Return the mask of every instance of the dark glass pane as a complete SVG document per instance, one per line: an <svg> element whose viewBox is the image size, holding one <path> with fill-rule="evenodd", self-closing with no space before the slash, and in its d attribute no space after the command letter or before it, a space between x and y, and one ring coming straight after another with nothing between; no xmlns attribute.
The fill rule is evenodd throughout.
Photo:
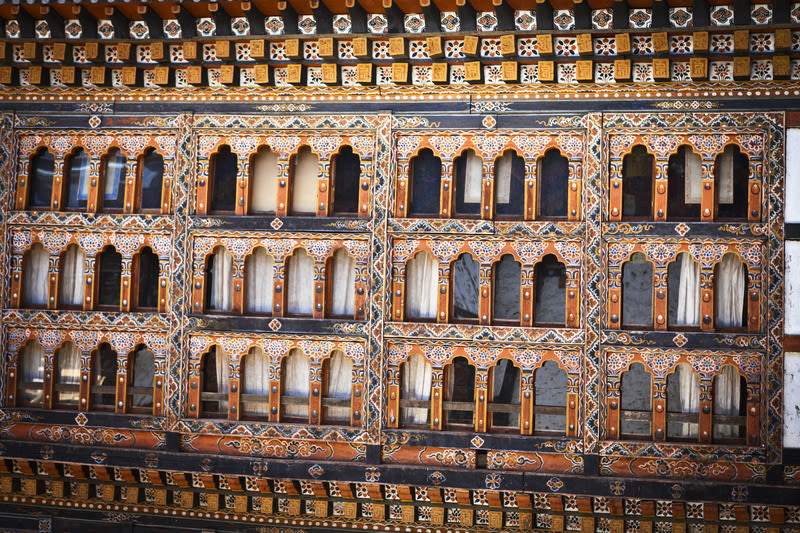
<svg viewBox="0 0 800 533"><path fill-rule="evenodd" d="M495 264L494 283L494 296L493 300L494 310L493 315L496 320L513 320L518 321L520 317L520 298L521 276L521 265L510 255L504 255L499 262Z"/></svg>
<svg viewBox="0 0 800 533"><path fill-rule="evenodd" d="M120 300L121 274L121 255L112 248L101 253L97 260L98 278L98 294L97 301L98 305L119 306Z"/></svg>
<svg viewBox="0 0 800 533"><path fill-rule="evenodd" d="M624 372L621 377L620 402L622 411L620 422L620 430L623 435L650 435L650 422L641 418L650 416L652 390L651 385L651 376L644 370L644 366L640 363L633 363L628 371ZM639 413L627 413L623 411L639 411Z"/></svg>
<svg viewBox="0 0 800 533"><path fill-rule="evenodd" d="M163 157L155 150L151 148L140 161L141 191L140 204L140 208L144 210L152 209L156 210L160 209L162 190L164 166Z"/></svg>
<svg viewBox="0 0 800 533"><path fill-rule="evenodd" d="M481 186L482 160L471 150L466 152L455 160L455 179L456 183L455 200L455 211L456 215L465 216L471 216L480 215L481 199Z"/></svg>
<svg viewBox="0 0 800 533"><path fill-rule="evenodd" d="M622 327L652 327L653 322L652 313L653 267L645 258L643 254L637 252L622 266Z"/></svg>
<svg viewBox="0 0 800 533"><path fill-rule="evenodd" d="M334 198L333 211L337 214L350 214L355 215L358 211L359 181L361 173L360 158L357 154L354 154L351 147L345 145L334 160Z"/></svg>
<svg viewBox="0 0 800 533"><path fill-rule="evenodd" d="M158 256L154 254L150 248L145 248L138 257L138 307L143 308L157 308L158 292L159 260Z"/></svg>
<svg viewBox="0 0 800 533"><path fill-rule="evenodd" d="M479 263L468 254L464 254L453 263L452 267L453 285L452 289L453 297L453 315L455 319L477 319L479 314Z"/></svg>
<svg viewBox="0 0 800 533"><path fill-rule="evenodd" d="M93 375L93 387L106 387L110 388L100 391L95 390L92 394L92 402L95 406L100 405L113 406L115 401L115 380L117 372L117 353L112 349L108 343L103 343L94 354L92 371Z"/></svg>
<svg viewBox="0 0 800 533"><path fill-rule="evenodd" d="M218 153L212 156L211 167L211 196L210 207L211 211L235 211L236 187L236 181L238 170L237 157L228 146L223 146Z"/></svg>
<svg viewBox="0 0 800 533"><path fill-rule="evenodd" d="M513 152L497 160L495 170L495 213L500 216L508 216L523 217L525 194L524 188L525 170L525 160ZM502 161L510 157L510 164ZM508 172L508 177L504 174Z"/></svg>
<svg viewBox="0 0 800 533"><path fill-rule="evenodd" d="M693 153L689 147L683 146L669 158L668 167L668 195L667 218L671 220L700 220L700 190L702 183L700 162L700 158Z"/></svg>
<svg viewBox="0 0 800 533"><path fill-rule="evenodd" d="M555 414L535 412L534 421L534 431L556 431L562 433L566 430L566 409L567 375L565 371L559 367L555 361L545 361L543 365L535 371L534 377L535 389L534 398L535 406L560 407L564 408L563 412Z"/></svg>
<svg viewBox="0 0 800 533"><path fill-rule="evenodd" d="M463 357L457 357L449 367L448 380L448 400L452 402L474 402L475 380L475 368L469 364L467 360ZM473 420L473 410L449 409L447 415L448 423L467 424L472 424Z"/></svg>
<svg viewBox="0 0 800 533"><path fill-rule="evenodd" d="M440 159L434 156L433 151L424 148L415 158L411 160L410 167L411 178L409 182L410 192L410 204L407 211L411 215L417 215L438 216L440 203L440 187L442 171L442 164Z"/></svg>
<svg viewBox="0 0 800 533"><path fill-rule="evenodd" d="M519 405L520 374L520 370L507 359L500 359L493 370L493 397L492 402L496 404ZM492 415L492 427L519 427L519 413L495 412Z"/></svg>
<svg viewBox="0 0 800 533"><path fill-rule="evenodd" d="M536 265L535 272L536 292L535 296L534 323L538 325L551 324L561 327L565 326L565 308L566 298L565 294L566 270L563 264L552 254L548 254Z"/></svg>
<svg viewBox="0 0 800 533"><path fill-rule="evenodd" d="M737 219L746 220L748 216L748 193L749 163L747 155L740 152L738 146L727 146L724 154L717 157L715 166L717 197L717 219ZM732 195L723 193L722 184L725 179L722 174L727 172L732 174ZM729 167L727 171L723 170L723 166ZM730 175L727 179L730 188ZM722 159L727 159L724 165Z"/></svg>
<svg viewBox="0 0 800 533"><path fill-rule="evenodd" d="M90 162L89 157L82 149L78 149L68 160L66 165L67 169L62 198L62 202L65 207L69 209L76 209L85 208L87 204L89 187L89 166Z"/></svg>
<svg viewBox="0 0 800 533"><path fill-rule="evenodd" d="M623 159L623 198L622 213L624 218L652 218L652 195L654 163L654 157L648 153L643 146L637 146Z"/></svg>
<svg viewBox="0 0 800 533"><path fill-rule="evenodd" d="M124 205L126 178L126 159L118 149L113 149L104 160L105 165L104 172L104 189L102 193L102 206L106 209L123 209Z"/></svg>
<svg viewBox="0 0 800 533"><path fill-rule="evenodd" d="M569 171L568 160L555 149L550 149L539 162L539 216L547 218L559 218L567 216L567 195Z"/></svg>
<svg viewBox="0 0 800 533"><path fill-rule="evenodd" d="M49 151L45 150L32 158L29 170L28 183L28 209L41 208L49 208L51 204L52 190L55 165L55 160L53 155Z"/></svg>
<svg viewBox="0 0 800 533"><path fill-rule="evenodd" d="M214 276L215 272L214 265L215 265L216 253L212 253L207 258L205 273L205 286L204 305L204 309L209 310L214 309L213 303L214 299L212 297L212 288L214 284Z"/></svg>

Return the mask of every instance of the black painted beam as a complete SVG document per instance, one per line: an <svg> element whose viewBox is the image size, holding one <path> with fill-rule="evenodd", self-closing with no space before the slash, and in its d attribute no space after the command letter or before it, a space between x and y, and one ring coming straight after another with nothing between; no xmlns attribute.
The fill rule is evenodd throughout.
<svg viewBox="0 0 800 533"><path fill-rule="evenodd" d="M215 22L216 28L216 36L232 36L231 23L231 17L220 4L213 4L213 3L209 5L209 10L213 9L213 5L216 9L212 12L212 16Z"/></svg>
<svg viewBox="0 0 800 533"><path fill-rule="evenodd" d="M284 33L288 35L293 35L298 33L298 14L292 7L288 1L284 0L278 2L278 7L284 26Z"/></svg>
<svg viewBox="0 0 800 533"><path fill-rule="evenodd" d="M574 4L574 10L576 29L585 29L589 30L592 29L591 16L591 8L588 4L588 0L583 0Z"/></svg>
<svg viewBox="0 0 800 533"><path fill-rule="evenodd" d="M368 31L367 23L368 19L366 11L363 9L357 1L353 0L352 2L352 6L348 6L348 11L351 21L351 28L352 33L367 33Z"/></svg>
<svg viewBox="0 0 800 533"><path fill-rule="evenodd" d="M430 0L422 0L420 3L421 5L425 22L425 32L441 32L441 15L437 6ZM423 5L425 1L427 1L427 5Z"/></svg>
<svg viewBox="0 0 800 533"><path fill-rule="evenodd" d="M458 6L458 11L457 11L460 23L460 30L468 32L475 31L477 30L476 19L477 21L477 13L476 11L469 1L465 1L463 6Z"/></svg>
<svg viewBox="0 0 800 533"><path fill-rule="evenodd" d="M751 10L751 5L750 0L734 0L734 25L749 25L751 22L751 18L750 14Z"/></svg>
<svg viewBox="0 0 800 533"><path fill-rule="evenodd" d="M311 0L310 2L313 14L315 18L317 31L318 34L328 34L333 33L332 24L333 14L328 8L322 0Z"/></svg>
<svg viewBox="0 0 800 533"><path fill-rule="evenodd" d="M692 8L693 12L693 20L692 22L694 27L705 27L710 25L710 8L707 0L693 0Z"/></svg>
<svg viewBox="0 0 800 533"><path fill-rule="evenodd" d="M790 8L789 2L786 0L772 0L773 20L773 24L781 24L790 22L789 14Z"/></svg>
<svg viewBox="0 0 800 533"><path fill-rule="evenodd" d="M79 10L77 15L82 27L82 38L96 39L98 37L97 30L98 23L96 18L86 9L80 6L76 6ZM161 31L161 27L159 27L159 31ZM152 28L151 30L151 37L152 35Z"/></svg>
<svg viewBox="0 0 800 533"><path fill-rule="evenodd" d="M669 7L666 0L654 0L652 6L652 29L665 28L669 28Z"/></svg>
<svg viewBox="0 0 800 533"><path fill-rule="evenodd" d="M147 5L141 5L136 8L138 13L148 26L151 39L159 39L163 38L163 21L161 17Z"/></svg>
<svg viewBox="0 0 800 533"><path fill-rule="evenodd" d="M11 11L20 26L20 37L31 39L35 38L35 25L36 21L33 16L20 6L17 5L12 7Z"/></svg>
<svg viewBox="0 0 800 533"><path fill-rule="evenodd" d="M536 12L535 12L538 30L550 30L554 29L553 15L554 11L552 5L547 1L536 4Z"/></svg>
<svg viewBox="0 0 800 533"><path fill-rule="evenodd" d="M179 10L175 13L175 17L178 21L181 27L181 33L183 38L192 38L197 36L197 19L181 5L178 4ZM262 30L263 28L263 22L262 24Z"/></svg>
<svg viewBox="0 0 800 533"><path fill-rule="evenodd" d="M515 29L514 20L514 10L512 6L510 6L506 0L500 0L499 2L493 0L495 14L498 21L497 29L501 31L509 31ZM550 21L552 26L552 7L551 9ZM537 4L537 15L539 7L544 4ZM549 2L544 2L549 6Z"/></svg>
<svg viewBox="0 0 800 533"><path fill-rule="evenodd" d="M391 4L388 8L384 3L384 12L387 19L388 26L387 31L390 33L405 33L404 22L404 12L392 1Z"/></svg>
<svg viewBox="0 0 800 533"><path fill-rule="evenodd" d="M266 35L265 23L266 15L259 10L255 3L251 2L243 3L243 7L249 7L243 11L245 11L245 15L249 22L250 26L250 31L252 35Z"/></svg>
<svg viewBox="0 0 800 533"><path fill-rule="evenodd" d="M42 14L47 22L50 30L51 37L57 39L66 37L64 32L65 24L64 19L59 15L57 11L49 6L41 6Z"/></svg>
<svg viewBox="0 0 800 533"><path fill-rule="evenodd" d="M120 39L130 39L130 30L129 28L130 20L117 9L112 6L107 6L105 9L106 17L111 20L115 30L115 38Z"/></svg>
<svg viewBox="0 0 800 533"><path fill-rule="evenodd" d="M614 29L627 29L629 26L629 7L626 0L615 0L613 3L613 18L612 25Z"/></svg>

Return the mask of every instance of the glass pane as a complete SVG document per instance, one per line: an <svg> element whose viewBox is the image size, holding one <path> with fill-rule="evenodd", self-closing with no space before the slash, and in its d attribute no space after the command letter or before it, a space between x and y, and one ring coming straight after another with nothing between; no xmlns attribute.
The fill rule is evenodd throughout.
<svg viewBox="0 0 800 533"><path fill-rule="evenodd" d="M500 320L513 320L518 321L520 317L520 297L521 275L521 265L510 255L504 255L499 262L495 264L494 283L494 318Z"/></svg>
<svg viewBox="0 0 800 533"><path fill-rule="evenodd" d="M560 154L559 150L551 149L546 153L544 158L539 160L539 216L544 217L567 217L567 194L569 171L568 160Z"/></svg>
<svg viewBox="0 0 800 533"><path fill-rule="evenodd" d="M354 153L351 147L345 145L334 160L334 198L333 211L337 214L350 214L354 215L358 213L359 183L361 174L360 157Z"/></svg>
<svg viewBox="0 0 800 533"><path fill-rule="evenodd" d="M524 192L525 166L524 159L513 152L508 152L496 161L495 172L495 213L500 216L509 216L522 217L523 215L525 197Z"/></svg>
<svg viewBox="0 0 800 533"><path fill-rule="evenodd" d="M630 327L634 326L651 327L653 323L652 312L653 270L652 264L648 262L643 254L636 252L631 257L622 267L622 327Z"/></svg>
<svg viewBox="0 0 800 533"><path fill-rule="evenodd" d="M141 187L140 208L144 210L159 210L161 202L164 167L163 157L154 149L150 149L140 161Z"/></svg>
<svg viewBox="0 0 800 533"><path fill-rule="evenodd" d="M49 151L45 150L32 158L29 170L28 183L28 208L49 208L51 204L52 190L55 167L55 160L53 155Z"/></svg>
<svg viewBox="0 0 800 533"><path fill-rule="evenodd" d="M67 165L66 179L64 185L64 191L62 194L62 202L65 207L69 209L76 209L85 208L87 204L89 188L89 156L82 149L78 149L68 160Z"/></svg>
<svg viewBox="0 0 800 533"><path fill-rule="evenodd" d="M97 301L98 305L119 306L120 300L121 274L121 255L112 248L101 253L98 259L98 294Z"/></svg>
<svg viewBox="0 0 800 533"><path fill-rule="evenodd" d="M145 248L140 254L138 260L138 307L143 308L156 308L158 299L159 258L154 254L150 248Z"/></svg>
<svg viewBox="0 0 800 533"><path fill-rule="evenodd" d="M119 149L113 149L105 159L104 180L104 190L102 200L102 206L106 209L123 209L124 203L126 180L126 160Z"/></svg>
<svg viewBox="0 0 800 533"><path fill-rule="evenodd" d="M551 324L563 327L565 323L566 287L566 269L553 254L548 254L536 265L535 274L536 288L534 314L534 323L539 324Z"/></svg>
<svg viewBox="0 0 800 533"><path fill-rule="evenodd" d="M237 156L231 150L229 146L222 146L217 154L212 156L211 165L212 172L211 181L211 196L210 207L211 211L232 212L235 210L236 189L236 181L238 170Z"/></svg>
<svg viewBox="0 0 800 533"><path fill-rule="evenodd" d="M623 161L623 184L622 213L624 218L652 218L652 193L654 165L654 157L648 153L644 146L635 146L630 154L626 155Z"/></svg>
<svg viewBox="0 0 800 533"><path fill-rule="evenodd" d="M438 216L440 200L440 185L442 173L442 164L440 159L434 155L430 149L423 149L410 163L409 197L411 201L407 211L411 215L419 215Z"/></svg>
<svg viewBox="0 0 800 533"><path fill-rule="evenodd" d="M452 290L453 304L453 317L456 319L477 319L479 314L479 264L470 254L464 254L453 262L452 268L453 284Z"/></svg>
<svg viewBox="0 0 800 533"><path fill-rule="evenodd" d="M103 343L94 354L92 366L93 381L93 386L109 387L110 389L92 393L92 402L94 406L101 405L113 406L115 399L115 394L114 390L117 371L117 353L111 349L109 344Z"/></svg>
<svg viewBox="0 0 800 533"><path fill-rule="evenodd" d="M483 167L483 163L480 157L471 149L455 160L455 178L456 184L455 209L456 215L480 215L481 199L481 184Z"/></svg>

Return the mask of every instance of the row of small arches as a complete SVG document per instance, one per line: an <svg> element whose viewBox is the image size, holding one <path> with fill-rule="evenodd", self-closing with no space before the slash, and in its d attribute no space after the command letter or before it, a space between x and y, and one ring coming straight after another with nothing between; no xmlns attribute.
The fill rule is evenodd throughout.
<svg viewBox="0 0 800 533"><path fill-rule="evenodd" d="M97 165L92 162L89 154L81 147L77 147L65 157L62 174L56 173L56 158L46 147L42 147L31 157L28 168L27 197L23 205L30 210L82 211L87 209L91 212L129 212L162 213L162 201L167 207L170 199L162 197L163 182L164 176L164 157L154 148L149 148L136 158L135 165L119 147L112 147L100 158L98 170L93 170ZM125 203L129 187L133 189L133 204ZM96 199L90 198L93 186L97 190Z"/></svg>

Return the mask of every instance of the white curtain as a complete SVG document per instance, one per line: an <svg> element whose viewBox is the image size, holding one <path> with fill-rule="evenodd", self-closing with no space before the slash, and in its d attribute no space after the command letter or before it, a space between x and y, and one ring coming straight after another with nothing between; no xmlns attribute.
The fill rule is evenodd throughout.
<svg viewBox="0 0 800 533"><path fill-rule="evenodd" d="M700 265L691 258L690 254L684 252L680 254L680 273L678 291L678 301L676 321L676 325L695 326L699 325L700 305Z"/></svg>
<svg viewBox="0 0 800 533"><path fill-rule="evenodd" d="M432 366L421 354L412 354L401 368L401 399L430 401L432 382ZM406 423L415 424L425 424L428 420L429 408L401 408L401 420Z"/></svg>
<svg viewBox="0 0 800 533"><path fill-rule="evenodd" d="M266 415L268 411L267 400L269 392L269 361L260 348L254 346L246 356L241 376L243 381L242 388L243 394L257 395L261 397L259 401L247 402L242 402L242 411L253 414Z"/></svg>
<svg viewBox="0 0 800 533"><path fill-rule="evenodd" d="M27 305L43 305L47 304L48 282L49 254L40 243L36 243L32 247L24 256L23 275L23 302Z"/></svg>
<svg viewBox="0 0 800 533"><path fill-rule="evenodd" d="M733 204L734 172L734 156L736 149L735 145L730 145L725 148L723 153L716 158L716 181L715 185L718 203L723 204Z"/></svg>
<svg viewBox="0 0 800 533"><path fill-rule="evenodd" d="M428 252L420 252L407 262L405 296L406 317L414 319L435 319L438 305L438 263Z"/></svg>
<svg viewBox="0 0 800 533"><path fill-rule="evenodd" d="M84 292L85 256L84 252L75 244L71 244L67 249L63 257L60 276L60 303L64 305L81 305L83 300Z"/></svg>
<svg viewBox="0 0 800 533"><path fill-rule="evenodd" d="M289 353L284 362L283 393L286 396L308 398L310 385L310 363L301 350L293 348ZM287 402L283 406L283 412L285 416L294 417L308 417L308 401L304 403L295 405Z"/></svg>
<svg viewBox="0 0 800 533"><path fill-rule="evenodd" d="M219 410L224 413L226 413L228 409L228 402L227 398L230 374L229 361L229 357L220 347L215 345L212 349L215 356L217 392L225 395L224 399L219 401Z"/></svg>
<svg viewBox="0 0 800 533"><path fill-rule="evenodd" d="M220 311L229 311L232 307L232 286L233 264L233 258L223 247L219 247L214 251L214 256L212 272L211 303L211 308Z"/></svg>
<svg viewBox="0 0 800 533"><path fill-rule="evenodd" d="M685 156L684 163L684 176L685 180L684 203L689 204L697 204L701 203L702 187L702 171L701 158L699 154L694 153L691 149L687 147L684 152Z"/></svg>
<svg viewBox="0 0 800 533"><path fill-rule="evenodd" d="M508 359L500 359L493 368L493 403L499 403L520 405L520 373ZM508 413L508 426L519 426L519 413ZM511 396L509 399L507 387L503 387L507 374L510 374L516 378L510 382L511 390ZM496 419L502 413L494 413Z"/></svg>
<svg viewBox="0 0 800 533"><path fill-rule="evenodd" d="M464 154L465 160L465 175L463 196L464 198L464 203L481 203L481 183L483 167L483 161L474 151L470 150Z"/></svg>
<svg viewBox="0 0 800 533"><path fill-rule="evenodd" d="M276 209L277 185L278 175L279 171L277 154L268 150L263 150L258 152L253 161L252 184L250 209L251 213L274 213Z"/></svg>
<svg viewBox="0 0 800 533"><path fill-rule="evenodd" d="M150 393L133 394L132 401L133 406L152 406L153 402L153 398L152 389L154 385L154 373L155 369L154 356L153 352L146 348L142 348L135 353L133 379L132 387L148 388Z"/></svg>
<svg viewBox="0 0 800 533"><path fill-rule="evenodd" d="M342 248L336 251L333 258L332 273L332 281L331 302L330 309L333 316L352 316L354 312L355 284L355 260L350 256L346 250Z"/></svg>
<svg viewBox="0 0 800 533"><path fill-rule="evenodd" d="M288 291L287 298L287 313L297 315L309 315L313 314L314 299L314 260L304 249L298 249L292 256L287 259L287 266L286 271Z"/></svg>
<svg viewBox="0 0 800 533"><path fill-rule="evenodd" d="M352 373L352 369L353 365L351 360L345 356L343 352L339 350L335 350L330 357L328 366L327 387L326 395L328 398L343 399L350 399L353 378ZM349 420L350 416L350 407L328 407L326 410L326 418L336 420Z"/></svg>
<svg viewBox="0 0 800 533"><path fill-rule="evenodd" d="M679 364L677 370L679 379L681 412L684 414L697 414L699 411L699 405L700 389L698 376L694 373L689 365L685 364ZM681 435L687 437L696 437L698 433L698 423L682 423L681 430Z"/></svg>
<svg viewBox="0 0 800 533"><path fill-rule="evenodd" d="M725 366L720 374L715 377L713 394L714 398L714 414L718 415L735 416L739 415L740 409L741 379L738 370L732 366ZM714 437L739 437L739 426L735 424L714 424Z"/></svg>
<svg viewBox="0 0 800 533"><path fill-rule="evenodd" d="M19 390L19 401L26 404L41 403L43 393L42 386L44 370L45 354L43 347L34 341L26 345L21 354L21 366L18 370L20 381L17 387L24 385L32 388L25 390ZM29 384L38 384L36 385L27 385Z"/></svg>
<svg viewBox="0 0 800 533"><path fill-rule="evenodd" d="M318 157L305 146L295 157L294 171L292 178L292 187L291 214L314 214L316 211L317 187L317 180L319 173L319 164Z"/></svg>
<svg viewBox="0 0 800 533"><path fill-rule="evenodd" d="M57 351L56 359L58 368L57 384L72 385L78 386L80 379L80 358L81 354L77 347L72 343L68 342ZM77 403L79 399L79 393L77 389L73 391L58 392L56 398L59 403Z"/></svg>
<svg viewBox="0 0 800 533"><path fill-rule="evenodd" d="M715 280L715 298L716 326L721 327L743 327L742 321L745 287L745 272L744 265L735 254L729 253L724 256L722 260L717 266Z"/></svg>
<svg viewBox="0 0 800 533"><path fill-rule="evenodd" d="M513 156L513 152L507 152L496 160L495 193L495 200L496 204L508 204L510 201L510 190Z"/></svg>
<svg viewBox="0 0 800 533"><path fill-rule="evenodd" d="M254 253L247 257L245 264L246 290L246 311L256 313L269 313L272 311L273 295L273 258L266 253L264 249L259 247Z"/></svg>

